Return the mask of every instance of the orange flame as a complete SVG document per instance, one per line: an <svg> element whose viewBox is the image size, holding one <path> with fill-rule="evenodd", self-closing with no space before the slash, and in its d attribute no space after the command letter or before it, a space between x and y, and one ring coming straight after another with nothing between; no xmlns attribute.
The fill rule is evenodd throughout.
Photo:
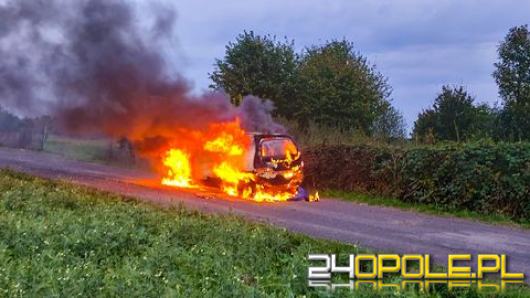
<svg viewBox="0 0 530 298"><path fill-rule="evenodd" d="M228 155L237 156L243 154L243 148L239 145L234 143L234 137L226 132L223 132L220 136L213 140L206 142L204 146L204 149L211 152L227 153Z"/></svg>
<svg viewBox="0 0 530 298"><path fill-rule="evenodd" d="M168 169L167 175L162 180L162 184L170 186L174 186L187 188L194 187L191 176L191 165L189 159L189 155L183 151L178 149L169 149L166 153L163 163Z"/></svg>
<svg viewBox="0 0 530 298"><path fill-rule="evenodd" d="M239 119L229 122L217 123L209 126L205 132L191 131L187 134L192 141L182 142L168 149L162 159L162 163L167 170L161 183L165 185L185 188L198 187L203 174L214 177L220 180L220 187L226 194L260 202L284 201L294 196L293 192L271 189L257 183L256 174L247 168L246 163L248 163L249 153L256 149L251 148L251 139L240 126ZM284 148L287 162L293 161L293 154L299 154L293 144ZM289 171L284 171L283 177L290 179L300 171L300 167L294 167ZM280 161L272 160L274 164ZM262 155L269 152L262 151Z"/></svg>

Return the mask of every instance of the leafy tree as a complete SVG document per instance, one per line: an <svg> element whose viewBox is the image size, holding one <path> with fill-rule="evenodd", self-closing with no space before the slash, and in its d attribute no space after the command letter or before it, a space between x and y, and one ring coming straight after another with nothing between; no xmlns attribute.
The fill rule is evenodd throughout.
<svg viewBox="0 0 530 298"><path fill-rule="evenodd" d="M487 105L474 106L474 98L468 94L462 86L456 87L443 86L441 92L435 100L432 109L428 109L420 113L414 125L413 134L416 138L431 143L434 139L458 141L467 140L473 137L489 135L489 131L493 123L493 115L490 109Z"/></svg>
<svg viewBox="0 0 530 298"><path fill-rule="evenodd" d="M504 109L501 113L500 118L504 136L505 138L518 139L530 139L530 34L527 25L511 28L504 40L498 48L499 62L495 64L496 69L493 75L499 87L499 93L504 102Z"/></svg>
<svg viewBox="0 0 530 298"><path fill-rule="evenodd" d="M442 89L442 93L437 97L434 104L434 108L437 112L438 126L436 132L441 139L460 141L464 136L470 130L474 116L473 98L467 94L463 87L451 88L444 86Z"/></svg>
<svg viewBox="0 0 530 298"><path fill-rule="evenodd" d="M471 129L470 129L472 137L476 139L494 138L498 138L498 132L499 128L498 126L499 112L498 108L494 107L493 108L488 105L484 103L476 106L475 110L475 114Z"/></svg>
<svg viewBox="0 0 530 298"><path fill-rule="evenodd" d="M357 130L369 135L372 133L373 124L385 111L389 104L387 99L390 95L391 89L386 80L365 58L353 50L353 44L345 40L329 42L322 46L308 48L302 56L297 73L297 89L295 117L304 128L310 121L320 125L336 128L342 131Z"/></svg>
<svg viewBox="0 0 530 298"><path fill-rule="evenodd" d="M223 90L229 94L233 103L238 106L245 95L252 95L271 100L275 103L277 113L281 115L290 114L284 110L288 105L292 96L294 75L296 68L297 58L294 52L292 42L279 42L273 37L255 35L253 31L245 31L237 37L235 42L231 42L227 45L224 59L216 59L214 71L209 75L213 83L210 87Z"/></svg>
<svg viewBox="0 0 530 298"><path fill-rule="evenodd" d="M389 140L404 139L406 134L406 124L403 116L401 112L391 105L389 104L384 110L384 111L374 122L372 129L372 133L374 137L385 140Z"/></svg>
<svg viewBox="0 0 530 298"><path fill-rule="evenodd" d="M0 108L0 131L8 132L17 131L22 125L22 120L5 110L1 107Z"/></svg>
<svg viewBox="0 0 530 298"><path fill-rule="evenodd" d="M434 129L437 127L437 113L432 109L427 109L419 113L418 117L414 124L413 133L414 138L418 141L429 144L433 144L435 141Z"/></svg>

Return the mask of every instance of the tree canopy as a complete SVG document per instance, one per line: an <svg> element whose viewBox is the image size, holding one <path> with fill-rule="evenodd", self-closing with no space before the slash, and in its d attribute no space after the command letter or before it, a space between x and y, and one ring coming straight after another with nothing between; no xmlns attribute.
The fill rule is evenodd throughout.
<svg viewBox="0 0 530 298"><path fill-rule="evenodd" d="M303 124L312 121L324 126L337 128L341 130L349 130L354 129L370 135L374 122L383 114L389 105L388 98L392 92L385 77L375 70L374 66L368 63L366 58L354 51L353 44L345 40L328 42L322 46L308 48L301 58L297 73L297 105L298 109L295 115L299 122Z"/></svg>
<svg viewBox="0 0 530 298"><path fill-rule="evenodd" d="M406 123L402 113L393 106L388 104L385 108L383 113L379 117L375 119L371 129L373 138L374 137L381 140L389 140L404 139L406 136Z"/></svg>
<svg viewBox="0 0 530 298"><path fill-rule="evenodd" d="M279 113L281 114L292 94L294 75L297 64L297 57L294 51L292 42L285 41L283 42L277 41L275 37L255 35L253 31L245 31L236 37L235 42L230 42L226 47L225 56L221 59L216 59L214 71L209 75L212 82L211 87L215 89L221 89L228 93L234 105L239 105L244 96L252 95L273 101Z"/></svg>
<svg viewBox="0 0 530 298"><path fill-rule="evenodd" d="M249 95L272 100L276 107L275 114L296 122L302 129L311 123L344 131L355 131L370 135L394 137L398 135L404 136L404 121L400 113L390 105L389 97L392 91L385 77L381 74L360 54L354 51L353 43L343 40L330 41L320 46L311 46L298 55L294 51L293 42L280 42L270 36L260 36L251 31L244 31L235 41L228 43L224 58L216 60L214 71L210 75L213 89L221 89L228 93L235 105L239 104L244 96Z"/></svg>
<svg viewBox="0 0 530 298"><path fill-rule="evenodd" d="M431 142L435 140L441 140L464 141L476 136L483 136L490 128L492 121L492 113L486 105L474 106L474 99L462 86L452 87L446 85L442 87L442 90L436 98L434 103L431 109L427 109L420 113L414 125L413 134L416 138L427 142Z"/></svg>
<svg viewBox="0 0 530 298"><path fill-rule="evenodd" d="M530 34L527 25L511 28L503 41L498 48L499 61L495 65L496 69L493 75L499 87L499 92L504 104L504 108L501 113L500 124L503 129L503 134L501 137L509 139L530 139Z"/></svg>
<svg viewBox="0 0 530 298"><path fill-rule="evenodd" d="M0 105L0 132L3 131L15 131L19 129L23 124L23 121L19 118L6 110L4 110Z"/></svg>

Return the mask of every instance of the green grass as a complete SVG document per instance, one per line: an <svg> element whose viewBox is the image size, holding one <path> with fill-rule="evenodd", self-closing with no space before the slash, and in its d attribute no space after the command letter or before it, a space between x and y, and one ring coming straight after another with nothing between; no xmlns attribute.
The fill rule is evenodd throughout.
<svg viewBox="0 0 530 298"><path fill-rule="evenodd" d="M112 194L6 171L0 171L0 296L24 297L58 296L107 296L142 297L177 296L181 297L256 296L290 297L303 295L314 296L331 296L330 292L308 288L306 278L308 253L334 253L346 255L363 251L356 247L331 241L318 240L263 224L253 223L232 215L208 215L183 208L164 209ZM354 292L347 290L333 293L339 295L372 296L381 295L399 297L420 295L414 292L378 292L366 291ZM430 295L434 297L459 296L477 297L477 292L465 290L451 292L443 290ZM529 293L524 288L509 292L509 296L522 296Z"/></svg>
<svg viewBox="0 0 530 298"><path fill-rule="evenodd" d="M44 151L64 156L71 159L86 161L104 161L106 156L109 144L109 140L97 139L87 139L71 138L62 136L50 135L47 139L44 146Z"/></svg>
<svg viewBox="0 0 530 298"><path fill-rule="evenodd" d="M408 203L395 198L391 198L373 195L351 192L332 190L322 190L322 196L329 197L371 205L392 207L442 216L451 216L475 220L493 224L511 225L520 227L530 229L530 222L526 221L520 222L514 220L506 216L499 214L483 214L467 210L463 210L449 209L443 206L438 206L427 204L418 204Z"/></svg>

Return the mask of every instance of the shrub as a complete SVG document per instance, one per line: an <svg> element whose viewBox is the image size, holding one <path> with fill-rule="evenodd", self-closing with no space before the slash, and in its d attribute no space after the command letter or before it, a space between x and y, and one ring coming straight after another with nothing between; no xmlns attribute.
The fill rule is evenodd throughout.
<svg viewBox="0 0 530 298"><path fill-rule="evenodd" d="M530 143L501 143L497 144L473 143L471 144L449 144L438 146L402 148L378 146L353 146L339 145L308 148L305 152L306 182L316 187L368 193L396 197L405 202L431 204L447 209L465 209L484 214L504 214L516 220L530 220Z"/></svg>
<svg viewBox="0 0 530 298"><path fill-rule="evenodd" d="M398 171L394 168L393 163L400 154L399 150L394 150L389 147L365 145L323 145L310 148L304 151L305 173L306 182L313 186L321 188L337 189L349 191L358 191L370 193L389 194L393 193L391 178Z"/></svg>

